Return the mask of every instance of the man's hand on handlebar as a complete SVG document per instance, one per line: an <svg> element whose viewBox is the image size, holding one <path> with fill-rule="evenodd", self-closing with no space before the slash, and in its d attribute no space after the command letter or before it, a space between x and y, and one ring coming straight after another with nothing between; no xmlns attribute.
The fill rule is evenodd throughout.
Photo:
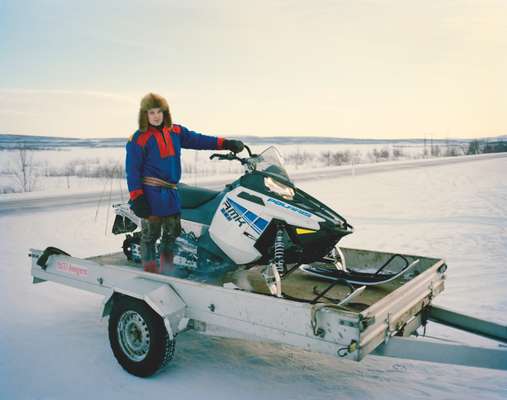
<svg viewBox="0 0 507 400"><path fill-rule="evenodd" d="M224 139L223 142L223 149L228 150L229 150L234 153L239 153L244 150L244 145L242 141L238 140L228 139Z"/></svg>

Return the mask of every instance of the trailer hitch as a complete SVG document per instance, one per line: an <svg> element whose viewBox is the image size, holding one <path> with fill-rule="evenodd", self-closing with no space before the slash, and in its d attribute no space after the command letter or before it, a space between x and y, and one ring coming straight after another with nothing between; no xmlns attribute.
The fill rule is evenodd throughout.
<svg viewBox="0 0 507 400"><path fill-rule="evenodd" d="M69 256L71 255L62 250L55 247L47 247L43 252L39 258L38 258L36 263L44 270L46 270L49 257L53 255L64 255Z"/></svg>

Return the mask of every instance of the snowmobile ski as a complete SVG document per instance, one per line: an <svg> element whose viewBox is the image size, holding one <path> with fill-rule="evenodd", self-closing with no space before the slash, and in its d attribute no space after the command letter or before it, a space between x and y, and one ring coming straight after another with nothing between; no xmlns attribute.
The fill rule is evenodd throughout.
<svg viewBox="0 0 507 400"><path fill-rule="evenodd" d="M419 262L419 258L403 268L399 272L391 274L365 273L357 272L349 269L348 271L339 270L334 267L310 265L306 264L299 267L305 273L325 279L334 281L339 280L343 280L351 284L366 286L371 286L384 284L392 281L400 277L414 268Z"/></svg>

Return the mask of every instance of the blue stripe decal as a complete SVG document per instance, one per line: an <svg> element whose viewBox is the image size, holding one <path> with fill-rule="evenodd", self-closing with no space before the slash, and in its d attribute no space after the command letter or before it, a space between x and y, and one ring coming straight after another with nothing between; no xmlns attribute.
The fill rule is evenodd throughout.
<svg viewBox="0 0 507 400"><path fill-rule="evenodd" d="M229 198L227 199L236 212L244 218L247 223L254 231L260 235L265 229L268 225L268 221L262 218Z"/></svg>
<svg viewBox="0 0 507 400"><path fill-rule="evenodd" d="M239 204L233 201L229 198L229 200L231 204L236 210L238 212L242 215L247 211L247 209Z"/></svg>
<svg viewBox="0 0 507 400"><path fill-rule="evenodd" d="M257 215L250 211L248 211L244 214L244 218L248 221L253 223L257 217Z"/></svg>
<svg viewBox="0 0 507 400"><path fill-rule="evenodd" d="M254 223L256 227L262 231L267 227L268 223L268 221L259 217Z"/></svg>

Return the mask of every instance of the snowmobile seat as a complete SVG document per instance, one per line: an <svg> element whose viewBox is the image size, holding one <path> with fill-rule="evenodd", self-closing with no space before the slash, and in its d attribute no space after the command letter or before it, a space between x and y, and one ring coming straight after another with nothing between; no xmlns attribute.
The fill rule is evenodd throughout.
<svg viewBox="0 0 507 400"><path fill-rule="evenodd" d="M196 208L209 201L216 197L221 191L212 190L200 187L192 186L182 183L177 184L180 197L181 201L181 205L183 209L191 209Z"/></svg>

